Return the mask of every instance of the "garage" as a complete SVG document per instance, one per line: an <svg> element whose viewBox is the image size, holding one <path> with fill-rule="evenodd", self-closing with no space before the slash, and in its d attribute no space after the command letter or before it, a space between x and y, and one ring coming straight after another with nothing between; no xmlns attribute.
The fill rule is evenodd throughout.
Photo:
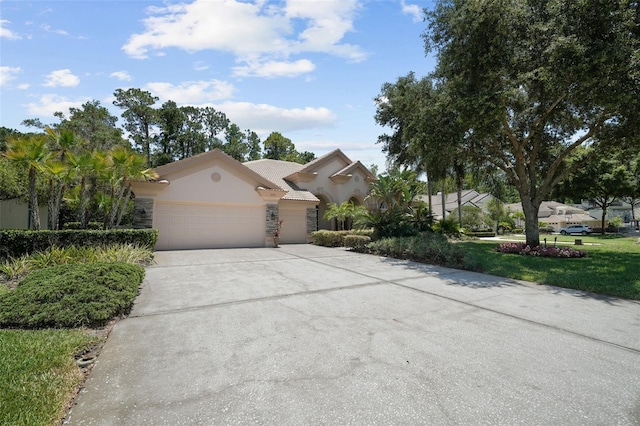
<svg viewBox="0 0 640 426"><path fill-rule="evenodd" d="M265 205L226 205L199 203L156 202L154 210L154 226L160 230L157 249L162 250L242 247L263 247L265 243Z"/></svg>
<svg viewBox="0 0 640 426"><path fill-rule="evenodd" d="M283 222L281 228L281 243L286 244L294 244L307 243L306 207L304 203L302 206L288 205L281 203L279 207L279 219Z"/></svg>

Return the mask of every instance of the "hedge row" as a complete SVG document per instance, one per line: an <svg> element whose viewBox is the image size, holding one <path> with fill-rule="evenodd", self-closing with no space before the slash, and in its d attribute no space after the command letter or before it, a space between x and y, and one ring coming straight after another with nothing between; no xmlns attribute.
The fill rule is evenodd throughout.
<svg viewBox="0 0 640 426"><path fill-rule="evenodd" d="M115 244L132 244L148 247L153 250L157 242L158 236L158 229L122 229L120 230L62 230L58 231L42 230L38 231L26 230L0 230L0 258L16 257L44 250L52 246L65 247L105 246Z"/></svg>
<svg viewBox="0 0 640 426"><path fill-rule="evenodd" d="M342 231L320 230L312 233L314 244L321 246L332 247L343 247L356 248L352 244L361 245L363 240L364 239L349 239L349 244L346 243L347 236L367 237L370 242L374 231L371 229L365 229L363 230L350 230Z"/></svg>

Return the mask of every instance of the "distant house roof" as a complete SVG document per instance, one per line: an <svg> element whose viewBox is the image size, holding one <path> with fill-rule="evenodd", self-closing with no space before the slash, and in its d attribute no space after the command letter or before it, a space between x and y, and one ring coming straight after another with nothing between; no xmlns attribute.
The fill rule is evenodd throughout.
<svg viewBox="0 0 640 426"><path fill-rule="evenodd" d="M565 216L570 215L574 216L582 214L587 214L585 210L578 207L571 206L555 201L543 201L540 206L538 215L540 219L549 217L553 215L560 215ZM517 211L523 211L522 203L512 203L505 206L514 212Z"/></svg>
<svg viewBox="0 0 640 426"><path fill-rule="evenodd" d="M487 193L480 193L472 189L461 191L461 196L460 198L462 206L469 206L480 207L488 198L493 197ZM458 208L458 196L457 192L445 194L445 211L449 213ZM431 209L436 216L442 212L442 195L440 192L439 194L431 196ZM428 195L422 195L418 198L422 201L428 202Z"/></svg>
<svg viewBox="0 0 640 426"><path fill-rule="evenodd" d="M555 214L553 215L539 218L539 222L552 223L580 223L596 221L599 220L587 214L579 214L563 215L559 215Z"/></svg>

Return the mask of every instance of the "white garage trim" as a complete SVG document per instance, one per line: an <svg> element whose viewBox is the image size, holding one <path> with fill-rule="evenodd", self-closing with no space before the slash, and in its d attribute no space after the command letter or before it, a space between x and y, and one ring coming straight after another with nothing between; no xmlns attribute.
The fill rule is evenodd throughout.
<svg viewBox="0 0 640 426"><path fill-rule="evenodd" d="M265 247L265 205L243 205L167 202L155 201L153 227L160 230L157 246L157 250L190 249L244 247Z"/></svg>

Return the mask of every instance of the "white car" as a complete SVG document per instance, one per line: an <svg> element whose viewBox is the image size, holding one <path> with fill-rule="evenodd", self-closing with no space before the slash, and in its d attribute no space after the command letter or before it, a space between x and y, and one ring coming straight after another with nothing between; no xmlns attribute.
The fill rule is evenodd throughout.
<svg viewBox="0 0 640 426"><path fill-rule="evenodd" d="M582 224L578 225L571 225L567 227L563 228L560 229L560 234L564 235L573 234L577 234L586 235L591 233L592 231L590 227L586 225L580 225Z"/></svg>

